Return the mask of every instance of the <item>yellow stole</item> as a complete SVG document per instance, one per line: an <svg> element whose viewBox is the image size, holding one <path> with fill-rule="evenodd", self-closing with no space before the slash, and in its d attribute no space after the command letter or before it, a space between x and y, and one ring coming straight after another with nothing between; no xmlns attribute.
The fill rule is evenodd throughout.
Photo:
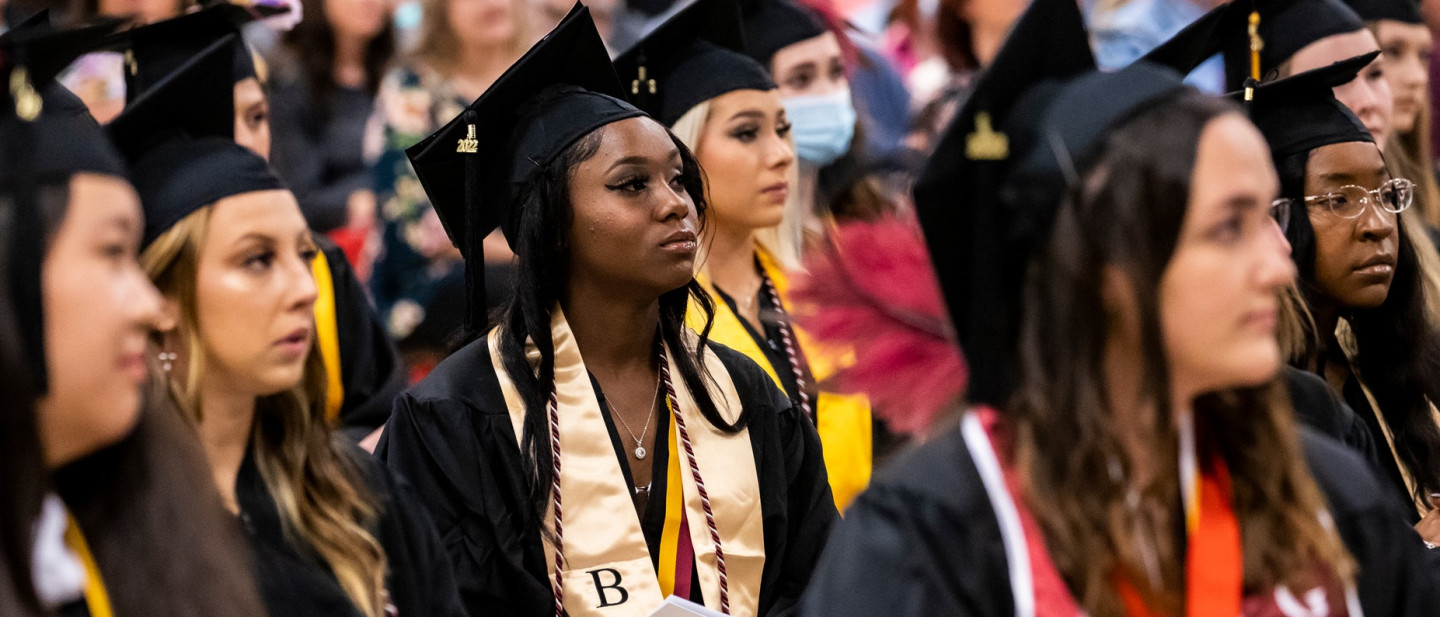
<svg viewBox="0 0 1440 617"><path fill-rule="evenodd" d="M551 333L555 351L555 381L561 468L559 484L563 498L561 526L563 603L569 617L647 617L674 591L676 569L689 564L674 564L681 518L688 520L688 544L694 547L694 564L706 605L720 610L720 572L704 509L693 474L682 472L676 415L683 419L704 481L725 559L731 615L757 615L761 577L765 559L763 522L755 464L748 431L728 435L706 421L682 380L673 359L675 350L666 350L679 409L668 409L672 415L665 533L661 548L664 582L652 564L644 535L586 367L561 308L554 308ZM506 401L517 442L522 446L525 404L505 371L500 346L500 328L494 329L487 338L498 384ZM710 393L722 415L731 421L741 413L741 403L727 370L713 353L704 356L715 386ZM556 557L553 539L545 539L545 551L549 575L555 573ZM538 365L539 351L527 340L527 357L533 366ZM546 528L554 530L553 502L546 514ZM667 550L673 562L667 568L663 561Z"/></svg>
<svg viewBox="0 0 1440 617"><path fill-rule="evenodd" d="M871 410L868 399L862 395L844 394L821 390L814 405L818 433L822 444L823 456L835 504L842 512L868 484L872 471L873 444ZM775 367L743 325L740 319L719 296L706 275L697 274L697 279L710 295L715 306L715 314L709 339L745 355L754 361L784 390L776 371L792 371L789 366ZM807 332L792 324L792 330L816 380L821 383L833 375L847 360L844 355L819 347ZM788 279L776 261L764 250L757 247L756 254L763 270L773 283L787 313L791 310L787 299ZM698 309L687 312L687 320L691 328L698 331L704 328L703 314Z"/></svg>
<svg viewBox="0 0 1440 617"><path fill-rule="evenodd" d="M65 543L81 562L85 570L86 576L84 598L91 617L113 617L113 611L106 587L87 542L72 515L67 514L67 524L64 536Z"/></svg>
<svg viewBox="0 0 1440 617"><path fill-rule="evenodd" d="M338 424L338 416L344 400L344 388L342 379L336 304L332 272L324 252L319 252L312 262L312 269L318 294L314 308L317 336L316 344L322 357L327 377L327 387L325 409L326 418L333 424Z"/></svg>

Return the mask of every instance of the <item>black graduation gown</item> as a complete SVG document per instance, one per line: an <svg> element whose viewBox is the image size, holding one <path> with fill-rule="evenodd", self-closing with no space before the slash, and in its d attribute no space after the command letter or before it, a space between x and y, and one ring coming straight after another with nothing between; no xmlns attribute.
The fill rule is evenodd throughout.
<svg viewBox="0 0 1440 617"><path fill-rule="evenodd" d="M817 617L876 616L898 617L941 616L1010 617L1014 614L1007 559L1001 531L984 486L959 429L944 430L932 440L901 455L877 476L868 490L853 503L834 532L802 602L802 615ZM1417 535L1398 517L1361 460L1344 446L1306 429L1302 431L1306 458L1327 500L1342 538L1359 564L1358 596L1366 614L1399 617L1435 614L1434 581L1421 563L1425 552Z"/></svg>
<svg viewBox="0 0 1440 617"><path fill-rule="evenodd" d="M1412 496L1406 486L1399 462L1392 453L1377 415L1378 411L1372 407L1358 380L1352 374L1343 387L1344 398L1355 411L1376 445L1377 452L1375 462L1376 476L1380 478L1387 494L1395 503L1404 520L1413 525L1419 522L1420 516Z"/></svg>
<svg viewBox="0 0 1440 617"><path fill-rule="evenodd" d="M372 532L385 550L388 564L387 587L398 617L465 617L459 603L451 568L441 549L432 523L407 486L385 468L353 446L348 446L361 465L382 512ZM237 499L242 511L241 519L253 553L257 584L269 614L276 617L361 617L331 571L311 548L297 546L288 540L277 509L251 456L246 456L237 479Z"/></svg>
<svg viewBox="0 0 1440 617"><path fill-rule="evenodd" d="M454 565L462 602L473 617L484 615L552 615L553 599L539 528L528 501L527 478L508 411L496 380L486 339L482 337L449 356L422 381L399 398L376 455L411 482L434 517L444 548ZM750 416L748 429L757 468L766 554L758 607L761 615L788 615L805 587L837 513L829 489L817 433L759 367L743 355L712 343L707 353L715 353L725 365ZM663 503L663 485L652 487L651 503ZM655 535L647 530L646 537L655 544Z"/></svg>
<svg viewBox="0 0 1440 617"><path fill-rule="evenodd" d="M1287 365L1282 372L1295 410L1297 420L1319 433L1342 443L1353 450L1372 465L1372 470L1378 477L1383 467L1375 444L1364 420L1331 390L1326 382L1318 375Z"/></svg>
<svg viewBox="0 0 1440 617"><path fill-rule="evenodd" d="M408 383L406 370L394 345L343 251L332 242L317 234L316 240L329 266L332 277L344 399L339 411L340 431L356 443L382 425L388 418L394 398L402 392Z"/></svg>

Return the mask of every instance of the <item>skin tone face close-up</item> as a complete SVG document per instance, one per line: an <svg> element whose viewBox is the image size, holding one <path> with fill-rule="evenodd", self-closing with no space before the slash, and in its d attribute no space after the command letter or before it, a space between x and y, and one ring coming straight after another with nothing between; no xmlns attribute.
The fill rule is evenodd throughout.
<svg viewBox="0 0 1440 617"><path fill-rule="evenodd" d="M1411 24L1390 20L1381 20L1374 25L1385 62L1385 74L1393 95L1392 129L1399 133L1407 133L1414 130L1422 105L1426 104L1432 40L1431 33L1425 25Z"/></svg>
<svg viewBox="0 0 1440 617"><path fill-rule="evenodd" d="M1200 135L1185 216L1173 256L1162 275L1159 293L1160 325L1176 391L1199 392L1263 383L1273 377L1282 360L1275 333L1280 290L1294 279L1295 269L1289 255L1289 247L1268 212L1279 188L1264 139L1250 123L1238 114L1229 114L1210 121Z"/></svg>
<svg viewBox="0 0 1440 617"><path fill-rule="evenodd" d="M176 0L102 0L97 4L99 14L105 16L137 16L140 23L148 23L162 20L177 16L182 12L182 4Z"/></svg>
<svg viewBox="0 0 1440 617"><path fill-rule="evenodd" d="M141 401L140 388L146 377L146 337L159 316L161 298L140 267L137 257L143 225L139 199L131 185L116 177L85 173L71 177L68 206L41 267L49 393L38 402L38 423L48 464L54 468L122 439L132 429L138 417Z"/></svg>
<svg viewBox="0 0 1440 617"><path fill-rule="evenodd" d="M271 141L268 100L258 79L252 77L236 82L234 89L235 125L235 140L238 144L251 150L269 160Z"/></svg>
<svg viewBox="0 0 1440 617"><path fill-rule="evenodd" d="M1347 219L1329 211L1324 206L1314 205L1307 207L1315 238L1315 284L1323 295L1339 309L1364 309L1378 307L1386 299L1393 277L1399 249L1398 216L1373 203L1366 206L1358 218ZM1322 146L1311 153L1306 171L1305 192L1308 197L1337 191L1349 184L1373 191L1390 178L1376 146L1363 141Z"/></svg>
<svg viewBox="0 0 1440 617"><path fill-rule="evenodd" d="M1335 97L1349 108L1359 118L1382 148L1391 131L1391 118L1394 99L1386 75L1388 69L1383 53L1349 83L1334 88ZM1367 28L1355 32L1330 36L1314 42L1300 50L1286 62L1289 70L1284 73L1291 75L1322 67L1381 49L1375 37Z"/></svg>
<svg viewBox="0 0 1440 617"><path fill-rule="evenodd" d="M384 0L325 0L324 7L327 19L337 38L355 41L368 41L381 32L388 17L388 3Z"/></svg>
<svg viewBox="0 0 1440 617"><path fill-rule="evenodd" d="M208 386L243 395L266 396L294 387L302 378L315 327L313 309L317 294L311 264L318 251L293 195L287 190L250 192L221 199L213 206L198 257L195 291L200 343L205 353ZM166 312L178 316L178 309L172 301Z"/></svg>
<svg viewBox="0 0 1440 617"><path fill-rule="evenodd" d="M691 281L697 247L698 223L693 199L682 183L682 159L677 146L663 126L648 118L630 118L603 127L598 152L572 169L570 180L570 198L574 209L570 243L573 276L615 289L635 290L637 297L652 298L681 287Z"/></svg>
<svg viewBox="0 0 1440 617"><path fill-rule="evenodd" d="M782 221L796 159L794 149L788 139L790 126L777 91L737 90L712 99L709 114L700 137L696 155L706 173L711 220L713 224L734 228L762 229L776 226Z"/></svg>
<svg viewBox="0 0 1440 617"><path fill-rule="evenodd" d="M777 51L771 61L771 67L781 98L831 94L849 88L838 40L834 33L828 31L822 35L786 46Z"/></svg>
<svg viewBox="0 0 1440 617"><path fill-rule="evenodd" d="M476 48L493 48L506 45L515 35L515 21L513 13L517 9L514 0L447 0L447 10L450 26L462 46Z"/></svg>

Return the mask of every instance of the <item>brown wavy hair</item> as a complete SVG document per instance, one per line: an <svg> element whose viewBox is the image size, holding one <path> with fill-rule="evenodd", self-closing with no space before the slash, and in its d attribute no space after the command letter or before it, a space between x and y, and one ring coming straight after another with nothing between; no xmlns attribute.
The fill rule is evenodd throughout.
<svg viewBox="0 0 1440 617"><path fill-rule="evenodd" d="M1177 414L1172 408L1168 368L1158 316L1158 290L1182 228L1191 180L1200 133L1211 120L1239 110L1222 101L1187 92L1143 108L1109 134L1093 167L1063 201L1048 240L1028 265L1021 322L1020 387L1009 409L1015 421L1017 456L1024 473L1024 491L1031 501L1058 569L1083 607L1093 617L1124 617L1115 586L1118 575L1127 578L1151 607L1168 614L1183 613L1184 589L1183 517L1175 508L1180 501ZM1355 564L1336 534L1322 523L1326 505L1305 463L1298 432L1283 384L1273 381L1262 386L1207 393L1195 400L1193 412L1199 452L1221 455L1232 475L1232 496L1243 542L1245 588L1317 584L1317 566L1342 581L1352 581ZM1156 467L1152 480L1138 488L1141 506L1127 507L1127 482L1136 467L1122 446L1121 414L1110 407L1104 365L1109 317L1102 294L1102 271L1117 267L1131 278L1142 322L1142 394L1153 408L1154 431L1140 436ZM1158 581L1146 576L1158 569Z"/></svg>
<svg viewBox="0 0 1440 617"><path fill-rule="evenodd" d="M288 533L315 550L332 570L349 599L366 617L381 617L384 613L386 554L372 531L380 514L375 496L367 485L359 462L337 447L323 412L327 378L319 355L312 346L302 381L289 391L258 398L250 448L272 499L277 505ZM158 238L141 255L141 264L164 296L180 302L181 335L189 352L187 374L170 382L170 395L197 422L204 422L204 401L198 398L206 364L200 340L196 296L197 264L212 206L207 206L181 220Z"/></svg>

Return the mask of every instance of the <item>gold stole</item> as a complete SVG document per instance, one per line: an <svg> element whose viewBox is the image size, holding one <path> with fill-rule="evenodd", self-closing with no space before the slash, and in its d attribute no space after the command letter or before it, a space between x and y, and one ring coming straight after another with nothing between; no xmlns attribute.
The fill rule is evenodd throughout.
<svg viewBox="0 0 1440 617"><path fill-rule="evenodd" d="M84 592L84 598L91 617L113 617L113 611L105 584L87 542L76 521L72 515L67 514L67 524L64 535L65 543L81 562L84 568L86 576Z"/></svg>
<svg viewBox="0 0 1440 617"><path fill-rule="evenodd" d="M1432 507L1429 503L1414 497L1417 484L1411 473L1398 455L1392 430L1371 390L1360 377L1358 366L1355 361L1358 350L1358 345L1348 321L1342 318L1338 321L1336 329L1336 338L1350 366L1351 372L1370 406L1373 415L1381 429L1391 454L1401 475L1408 495L1410 495L1419 514L1423 518ZM1430 401L1431 417L1440 426L1440 411Z"/></svg>
<svg viewBox="0 0 1440 617"><path fill-rule="evenodd" d="M318 294L314 309L317 330L316 345L322 357L327 377L327 385L325 409L326 418L334 425L338 425L339 413L344 401L344 387L342 378L336 303L332 272L325 253L320 251L312 262L312 269Z"/></svg>
<svg viewBox="0 0 1440 617"><path fill-rule="evenodd" d="M868 399L862 395L820 391L814 405L818 433L822 444L822 452L835 504L842 512L868 484L872 471L872 452L873 444L871 410ZM731 348L755 361L783 391L783 385L777 374L777 370L792 371L789 366L774 367L756 341L750 335L739 318L719 296L707 276L698 273L696 278L710 295L715 306L715 315L710 334L711 340ZM820 348L806 332L792 323L792 330L816 380L822 383L852 359ZM787 299L788 279L773 257L757 246L756 253L762 268L774 284L786 311L790 313L790 304ZM703 330L703 313L697 309L687 312L687 320L692 330Z"/></svg>
<svg viewBox="0 0 1440 617"><path fill-rule="evenodd" d="M664 601L645 538L583 359L560 307L553 308L552 337L555 350L555 382L561 457L560 489L562 496L563 602L569 617L646 617ZM706 488L725 557L731 615L756 616L765 556L763 521L754 458L747 430L726 435L703 417L679 375L672 350L667 349L679 410L672 410L670 460L685 456L684 449L676 449L674 413L683 417ZM680 482L667 485L667 498L680 488L695 556L695 565L706 605L719 611L720 593L718 565L703 506L692 473L678 473ZM518 444L523 437L524 402L504 369L499 327L487 337L494 371L508 409ZM724 418L737 418L742 406L727 370L713 353L705 354L706 365L716 386L710 393ZM547 537L544 549L550 578L555 570L555 546ZM539 352L529 340L525 351L532 367L538 364ZM554 529L553 503L547 511L545 527ZM661 544L674 546L673 538Z"/></svg>

